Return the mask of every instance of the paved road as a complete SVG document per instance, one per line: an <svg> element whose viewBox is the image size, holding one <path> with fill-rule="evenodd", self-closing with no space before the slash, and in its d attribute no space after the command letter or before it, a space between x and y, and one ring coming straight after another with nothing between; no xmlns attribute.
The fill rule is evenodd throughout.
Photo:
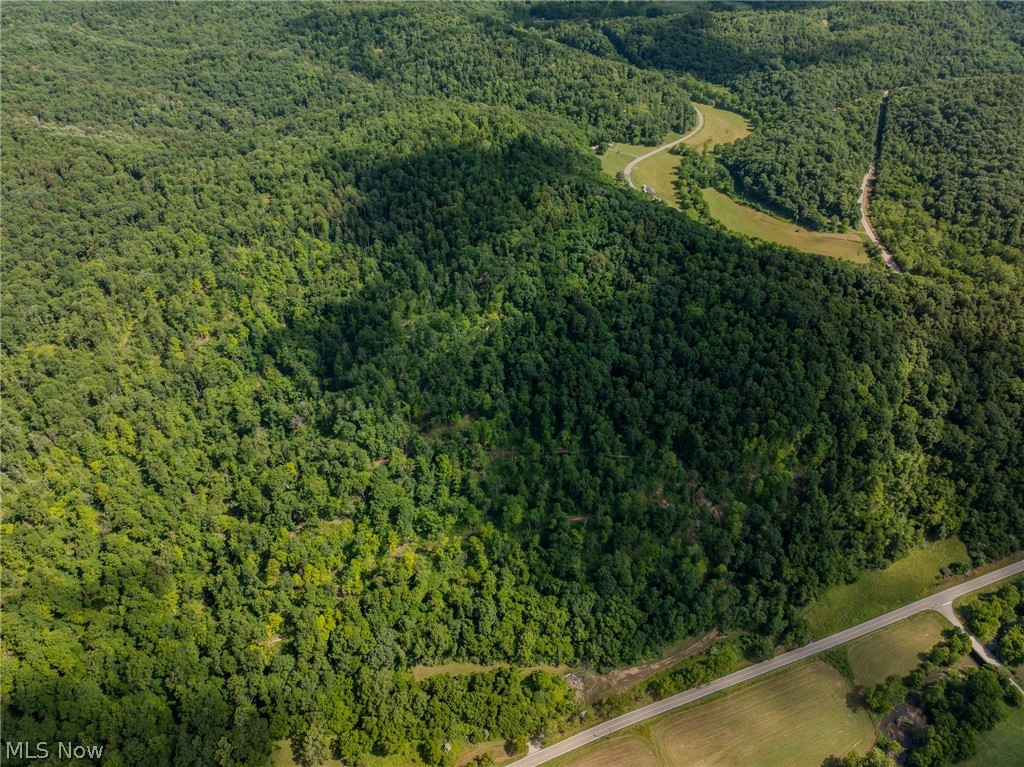
<svg viewBox="0 0 1024 767"><path fill-rule="evenodd" d="M595 726L576 735L542 749L514 763L509 767L535 767L572 751L586 744L681 706L754 679L871 633L924 611L946 612L955 599L1002 580L1024 572L1024 560L950 588L826 638L813 642L764 662L738 671L697 688L682 692Z"/></svg>
<svg viewBox="0 0 1024 767"><path fill-rule="evenodd" d="M631 188L636 188L632 180L631 175L632 171L637 164L655 155L691 138L695 135L704 127L705 121L704 115L696 106L692 106L697 116L697 124L693 129L683 136L670 142L663 144L644 154L636 158L627 164L623 172L625 178Z"/></svg>

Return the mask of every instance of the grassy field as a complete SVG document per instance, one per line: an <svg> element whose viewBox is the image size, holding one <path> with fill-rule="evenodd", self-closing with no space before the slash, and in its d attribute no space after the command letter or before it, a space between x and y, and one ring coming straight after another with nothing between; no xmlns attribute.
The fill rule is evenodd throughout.
<svg viewBox="0 0 1024 767"><path fill-rule="evenodd" d="M714 189L703 190L711 215L729 229L738 233L812 253L863 263L868 263L865 237L853 230L843 233L815 232L740 204ZM695 104L705 115L705 126L685 143L694 148L709 148L738 140L750 134L749 122L740 115L703 104ZM675 191L677 156L664 150L636 165L631 174L636 188L650 187L669 206L680 210ZM629 162L650 151L653 147L616 143L600 158L603 171L613 176L624 169ZM678 138L683 134L670 133L659 143L666 143Z"/></svg>
<svg viewBox="0 0 1024 767"><path fill-rule="evenodd" d="M602 170L613 177L617 172L624 171L625 166L634 159L652 150L654 146L635 145L622 143L613 143L606 153L600 157ZM675 133L670 133L658 143L664 143L679 137L683 134ZM635 180L637 168L633 174Z"/></svg>
<svg viewBox="0 0 1024 767"><path fill-rule="evenodd" d="M676 198L675 184L676 180L676 171L680 158L668 151L663 151L636 165L632 172L632 179L637 188L641 190L644 184L653 189L655 193L664 202L677 210L681 210ZM678 134L668 139L678 138Z"/></svg>
<svg viewBox="0 0 1024 767"><path fill-rule="evenodd" d="M749 123L740 115L703 104L694 104L705 114L705 126L685 144L695 148L704 147L708 148L738 140L749 134ZM668 205L679 210L674 187L676 179L675 172L679 158L665 150L637 165L632 172L632 178L637 188L647 185ZM625 144L614 144L601 159L602 169L611 176L622 170L630 161L650 151L653 147ZM663 144L681 137L681 133L669 133L658 143Z"/></svg>
<svg viewBox="0 0 1024 767"><path fill-rule="evenodd" d="M650 740L637 732L626 732L614 736L607 740L585 748L551 764L561 767L659 767L665 763L659 759Z"/></svg>
<svg viewBox="0 0 1024 767"><path fill-rule="evenodd" d="M827 756L856 750L863 753L875 742L875 731L871 718L865 710L853 711L847 706L848 682L826 663L812 661L756 682L713 701L668 714L647 727L614 736L555 762L560 767L632 767L635 763L660 767L791 767L795 765L818 767Z"/></svg>
<svg viewBox="0 0 1024 767"><path fill-rule="evenodd" d="M741 139L750 134L750 124L745 118L738 114L707 105L694 102L694 106L698 108L705 116L705 124L700 131L684 143L696 149L705 148L709 149L721 144L732 143Z"/></svg>
<svg viewBox="0 0 1024 767"><path fill-rule="evenodd" d="M868 263L868 258L864 239L857 233L852 231L840 234L812 231L738 203L722 193L712 188L704 188L703 194L712 216L730 230L752 237L794 248L806 252L844 259L858 263Z"/></svg>
<svg viewBox="0 0 1024 767"><path fill-rule="evenodd" d="M857 684L868 686L884 681L888 676L894 674L902 676L915 668L921 660L921 656L943 639L942 631L950 626L945 619L936 613L928 612L916 615L905 621L886 628L848 645L848 657Z"/></svg>
<svg viewBox="0 0 1024 767"><path fill-rule="evenodd" d="M992 730L979 738L977 753L973 758L962 763L957 767L1020 767L1024 762L1024 708L1009 708L1007 717Z"/></svg>
<svg viewBox="0 0 1024 767"><path fill-rule="evenodd" d="M936 590L939 584L939 569L955 561L968 561L966 550L961 542L953 539L923 546L911 552L908 556L885 569L867 574L854 583L831 589L806 609L804 615L814 638L824 637L921 598Z"/></svg>

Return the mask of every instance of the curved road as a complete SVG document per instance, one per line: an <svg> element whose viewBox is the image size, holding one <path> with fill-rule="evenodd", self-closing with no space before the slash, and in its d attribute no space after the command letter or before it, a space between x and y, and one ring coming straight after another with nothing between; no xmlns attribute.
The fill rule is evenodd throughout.
<svg viewBox="0 0 1024 767"><path fill-rule="evenodd" d="M695 135L704 127L705 121L704 114L695 106L691 104L697 116L697 124L693 129L683 136L670 142L666 143L655 148L651 151L640 156L634 159L625 166L623 173L626 180L630 187L636 189L635 185L632 180L631 175L632 171L637 164L657 154L691 138Z"/></svg>
<svg viewBox="0 0 1024 767"><path fill-rule="evenodd" d="M535 767L568 753L586 744L676 708L752 680L853 640L924 611L931 610L948 614L955 599L1005 579L1024 572L1024 560L937 593L841 632L733 673L696 688L682 692L597 725L576 735L542 749L515 762L508 767Z"/></svg>
<svg viewBox="0 0 1024 767"><path fill-rule="evenodd" d="M902 273L902 269L891 252L882 243L875 232L870 222L869 215L870 195L876 179L876 163L872 162L862 182L859 200L861 211L861 224L869 238L880 250L884 261L888 268L897 273Z"/></svg>

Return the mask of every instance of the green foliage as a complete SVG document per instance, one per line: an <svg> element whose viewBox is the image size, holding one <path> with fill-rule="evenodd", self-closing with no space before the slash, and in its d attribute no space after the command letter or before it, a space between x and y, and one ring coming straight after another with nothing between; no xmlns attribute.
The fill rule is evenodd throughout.
<svg viewBox="0 0 1024 767"><path fill-rule="evenodd" d="M995 654L1007 665L1013 667L1024 665L1024 601L1021 596L1020 587L1024 582L1018 580L1003 586L997 592L981 595L959 608L967 628L985 644L994 643Z"/></svg>
<svg viewBox="0 0 1024 767"><path fill-rule="evenodd" d="M749 138L719 150L740 192L815 229L834 230L856 225L859 215L857 198L860 182L875 151L876 128L882 89L911 86L910 94L921 84L985 73L1024 72L1024 57L1018 44L1020 22L1013 10L990 4L945 4L941 5L832 3L738 10L727 5L696 7L689 12L644 19L639 12L626 19L593 14L589 20L570 22L576 30L587 23L592 31L559 38L570 44L586 39L583 50L600 48L594 38L604 35L625 60L666 71L690 75L728 88L730 92L715 94L715 104L749 115L756 129ZM557 38L563 25L547 21L538 25ZM909 228L905 236L914 237L917 228Z"/></svg>
<svg viewBox="0 0 1024 767"><path fill-rule="evenodd" d="M1016 341L984 291L957 292L936 277L906 284L871 271L744 243L642 199L602 178L588 143L596 138L653 138L692 119L678 81L551 40L504 7L57 4L4 7L3 226L4 735L8 740L98 741L112 764L265 764L271 740L291 737L301 761L409 754L442 765L449 739L506 738L516 749L566 715L573 703L561 679L508 672L415 681L409 667L450 661L622 665L719 624L775 637L796 630L800 608L827 587L894 560L929 531L964 532L978 558L1003 553L1022 536L1012 371L993 354ZM741 650L731 644L653 682L656 695L698 684L735 667ZM991 491L963 478L975 460L992 480Z"/></svg>
<svg viewBox="0 0 1024 767"><path fill-rule="evenodd" d="M732 672L737 666L742 655L739 645L734 642L724 642L716 645L673 670L661 673L651 678L645 685L647 693L657 700L667 697L681 691L697 687ZM615 707L615 703L610 704Z"/></svg>
<svg viewBox="0 0 1024 767"><path fill-rule="evenodd" d="M935 646L928 656L928 662L940 666L951 666L955 665L972 650L972 644L969 635L959 628L953 627L944 631L945 641Z"/></svg>
<svg viewBox="0 0 1024 767"><path fill-rule="evenodd" d="M686 91L675 81L655 72L642 70L601 56L613 53L607 45L588 46L584 40L572 40L587 51L555 44L533 29L512 25L501 11L480 6L472 9L407 4L372 9L335 6L314 10L292 23L291 28L320 59L389 87L400 100L427 95L462 101L508 106L518 109L565 115L586 126L591 143L610 140L632 143L654 143L670 130L684 131L695 121Z"/></svg>
<svg viewBox="0 0 1024 767"><path fill-rule="evenodd" d="M836 648L829 650L822 654L822 659L834 668L845 678L852 684L855 684L855 674L849 658L849 652L846 646L841 646Z"/></svg>
<svg viewBox="0 0 1024 767"><path fill-rule="evenodd" d="M767 637L756 635L752 635L744 637L743 646L744 657L754 662L760 662L772 658L775 653L775 642L771 637Z"/></svg>
<svg viewBox="0 0 1024 767"><path fill-rule="evenodd" d="M929 718L929 725L922 743L911 753L908 763L912 767L938 767L955 763L973 755L977 747L978 735L992 729L1006 714L1004 702L1005 693L997 673L988 667L950 675L924 688L920 704Z"/></svg>
<svg viewBox="0 0 1024 767"><path fill-rule="evenodd" d="M877 714L883 714L895 706L905 698L907 691L898 675L891 675L883 682L871 687L865 694L865 703L870 710Z"/></svg>

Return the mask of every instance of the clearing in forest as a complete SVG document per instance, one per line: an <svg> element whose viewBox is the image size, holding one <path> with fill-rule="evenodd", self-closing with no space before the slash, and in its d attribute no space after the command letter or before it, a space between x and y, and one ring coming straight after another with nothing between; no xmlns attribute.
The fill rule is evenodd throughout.
<svg viewBox="0 0 1024 767"><path fill-rule="evenodd" d="M613 143L604 155L600 156L601 165L604 172L612 176L624 170L627 164L638 157L651 151L654 147L650 146L621 143ZM633 177L638 189L642 183L638 174L641 172L641 166L645 166L662 155L668 153L664 151L637 166L633 173ZM662 143L668 143L680 138L683 134L676 132L670 132L663 138ZM673 156L672 170L679 158ZM675 180L674 173L670 179ZM671 185L665 188L672 189Z"/></svg>
<svg viewBox="0 0 1024 767"><path fill-rule="evenodd" d="M511 664L501 663L487 665L469 662L451 662L445 664L433 666L418 665L411 669L411 673L417 681L444 674L456 676L490 672L500 668L508 668ZM571 668L566 666L558 667L547 665L536 665L517 669L524 677L536 671L541 670L557 675L562 675L571 672Z"/></svg>
<svg viewBox="0 0 1024 767"><path fill-rule="evenodd" d="M709 187L701 190L712 217L731 230L747 236L794 248L800 251L844 259L858 263L869 263L864 239L853 230L843 233L818 232L806 229L792 222L781 219L736 202L722 192Z"/></svg>
<svg viewBox="0 0 1024 767"><path fill-rule="evenodd" d="M863 263L869 262L864 236L853 230L842 233L816 232L740 204L714 189L702 190L711 216L731 230L741 234L808 252ZM665 149L634 165L631 176L634 187L648 192L676 210L681 210L676 193L678 157ZM741 115L704 104L694 103L694 107L703 117L704 125L683 143L698 151L739 140L750 134L750 123ZM602 169L611 176L623 171L631 161L651 151L651 147L620 143L613 145L601 158ZM681 137L680 133L668 133L661 144L668 144Z"/></svg>
<svg viewBox="0 0 1024 767"><path fill-rule="evenodd" d="M749 121L739 114L721 109L708 105L694 102L694 107L704 114L705 121L702 129L683 143L697 150L704 148L710 149L721 144L733 143L749 135L752 130Z"/></svg>

